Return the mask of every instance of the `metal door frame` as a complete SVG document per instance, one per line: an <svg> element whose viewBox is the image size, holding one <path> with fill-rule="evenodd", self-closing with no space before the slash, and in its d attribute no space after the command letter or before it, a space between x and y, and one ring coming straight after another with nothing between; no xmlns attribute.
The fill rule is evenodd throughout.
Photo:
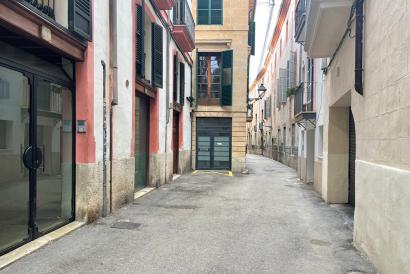
<svg viewBox="0 0 410 274"><path fill-rule="evenodd" d="M42 80L60 85L71 91L72 109L72 177L71 218L64 222L48 230L39 233L36 223L37 199L37 174L36 170L30 169L24 166L29 172L29 206L28 211L29 215L27 227L28 231L28 238L14 245L0 251L0 256L9 252L67 224L75 220L75 211L76 175L75 177L76 169L76 112L75 79L72 81L66 81L46 74L26 66L0 57L0 66L21 73L28 78L30 90L29 105L29 141L28 145L33 147L34 151L37 147L37 104L36 100L37 92L37 87L39 80ZM75 75L75 65L74 67L73 75Z"/></svg>
<svg viewBox="0 0 410 274"><path fill-rule="evenodd" d="M195 140L196 147L195 164L195 168L198 170L205 170L207 169L198 168L198 146L199 134L198 119L214 119L219 120L226 119L231 121L231 125L229 133L229 139L230 137L229 146L229 167L227 168L215 168L214 165L214 139L215 135L211 134L207 135L210 139L210 170L232 170L232 117L196 117L196 142Z"/></svg>

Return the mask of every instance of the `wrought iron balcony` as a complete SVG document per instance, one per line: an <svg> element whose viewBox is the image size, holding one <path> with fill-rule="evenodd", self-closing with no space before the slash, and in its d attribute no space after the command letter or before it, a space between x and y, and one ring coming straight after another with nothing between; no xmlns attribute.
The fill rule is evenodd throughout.
<svg viewBox="0 0 410 274"><path fill-rule="evenodd" d="M296 8L295 15L295 38L296 42L300 43L304 42L306 33L306 29L305 25L306 21L306 0L299 0L299 1Z"/></svg>
<svg viewBox="0 0 410 274"><path fill-rule="evenodd" d="M316 121L316 113L314 109L313 102L313 92L314 90L313 83L309 82L304 82L299 85L298 89L295 94L294 104L294 108L295 122L300 126L306 129L311 129L315 127Z"/></svg>
<svg viewBox="0 0 410 274"><path fill-rule="evenodd" d="M53 19L55 19L55 13L54 0L23 0L28 3L42 13Z"/></svg>
<svg viewBox="0 0 410 274"><path fill-rule="evenodd" d="M186 0L177 0L173 8L173 13L172 11L173 16L172 20L173 24L173 34L177 43L184 52L191 52L195 47L195 25L190 8Z"/></svg>
<svg viewBox="0 0 410 274"><path fill-rule="evenodd" d="M175 0L153 0L153 2L157 7L158 9L163 10L170 10L175 4Z"/></svg>

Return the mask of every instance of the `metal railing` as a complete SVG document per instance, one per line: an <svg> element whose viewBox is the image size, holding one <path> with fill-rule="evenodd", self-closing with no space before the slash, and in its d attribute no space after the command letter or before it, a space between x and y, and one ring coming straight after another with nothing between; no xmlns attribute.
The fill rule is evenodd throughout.
<svg viewBox="0 0 410 274"><path fill-rule="evenodd" d="M294 114L295 116L303 112L312 112L313 110L313 83L308 82L304 82L299 85L299 86L295 94L294 105Z"/></svg>
<svg viewBox="0 0 410 274"><path fill-rule="evenodd" d="M187 28L192 41L195 41L195 25L191 10L186 0L177 0L175 5L173 8L173 24L176 25L186 25Z"/></svg>
<svg viewBox="0 0 410 274"><path fill-rule="evenodd" d="M296 8L295 15L295 37L297 41L299 37L305 24L306 18L306 0L299 0L299 1Z"/></svg>
<svg viewBox="0 0 410 274"><path fill-rule="evenodd" d="M28 3L44 14L53 19L55 19L54 0L23 0Z"/></svg>

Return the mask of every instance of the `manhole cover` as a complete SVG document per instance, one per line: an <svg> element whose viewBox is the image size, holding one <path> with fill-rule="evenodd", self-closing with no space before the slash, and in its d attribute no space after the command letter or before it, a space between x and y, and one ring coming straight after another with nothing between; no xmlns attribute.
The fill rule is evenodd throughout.
<svg viewBox="0 0 410 274"><path fill-rule="evenodd" d="M142 224L138 223L136 223L125 221L120 221L113 223L111 226L111 228L119 229L134 230L138 229Z"/></svg>

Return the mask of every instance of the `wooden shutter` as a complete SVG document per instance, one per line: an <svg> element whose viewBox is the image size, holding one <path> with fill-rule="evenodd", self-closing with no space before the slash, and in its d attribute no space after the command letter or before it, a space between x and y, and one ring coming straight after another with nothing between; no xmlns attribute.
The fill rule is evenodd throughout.
<svg viewBox="0 0 410 274"><path fill-rule="evenodd" d="M136 73L137 77L144 78L145 76L145 67L144 60L145 62L144 49L144 27L143 29L144 23L144 10L143 6L137 5L136 8Z"/></svg>
<svg viewBox="0 0 410 274"><path fill-rule="evenodd" d="M152 24L152 83L153 87L162 88L163 86L163 31L161 26L157 24L153 23Z"/></svg>
<svg viewBox="0 0 410 274"><path fill-rule="evenodd" d="M251 48L251 55L255 55L255 22L250 22L249 25L248 40L248 44Z"/></svg>
<svg viewBox="0 0 410 274"><path fill-rule="evenodd" d="M230 50L222 52L222 88L221 105L224 106L228 106L232 105L232 80L233 74L232 76L233 68L233 50Z"/></svg>
<svg viewBox="0 0 410 274"><path fill-rule="evenodd" d="M70 0L69 5L69 29L77 35L89 41L93 40L92 39L92 19L91 4L91 0Z"/></svg>
<svg viewBox="0 0 410 274"><path fill-rule="evenodd" d="M295 51L291 51L290 54L289 64L288 79L288 87L290 88L294 88L296 85L296 75L297 59L297 55Z"/></svg>
<svg viewBox="0 0 410 274"><path fill-rule="evenodd" d="M185 101L185 67L184 63L180 63L180 104L183 105L184 105Z"/></svg>
<svg viewBox="0 0 410 274"><path fill-rule="evenodd" d="M178 88L178 58L176 53L173 58L173 98L173 102L177 102Z"/></svg>
<svg viewBox="0 0 410 274"><path fill-rule="evenodd" d="M280 103L286 102L287 95L286 97L287 89L287 69L280 68L279 74L280 80L279 78L280 90Z"/></svg>
<svg viewBox="0 0 410 274"><path fill-rule="evenodd" d="M195 82L195 86L196 98L199 98L199 93L198 95L199 90L198 85L198 77L200 69L199 63L200 65L199 59L199 55L198 48L196 48L195 56L196 60L196 69Z"/></svg>

